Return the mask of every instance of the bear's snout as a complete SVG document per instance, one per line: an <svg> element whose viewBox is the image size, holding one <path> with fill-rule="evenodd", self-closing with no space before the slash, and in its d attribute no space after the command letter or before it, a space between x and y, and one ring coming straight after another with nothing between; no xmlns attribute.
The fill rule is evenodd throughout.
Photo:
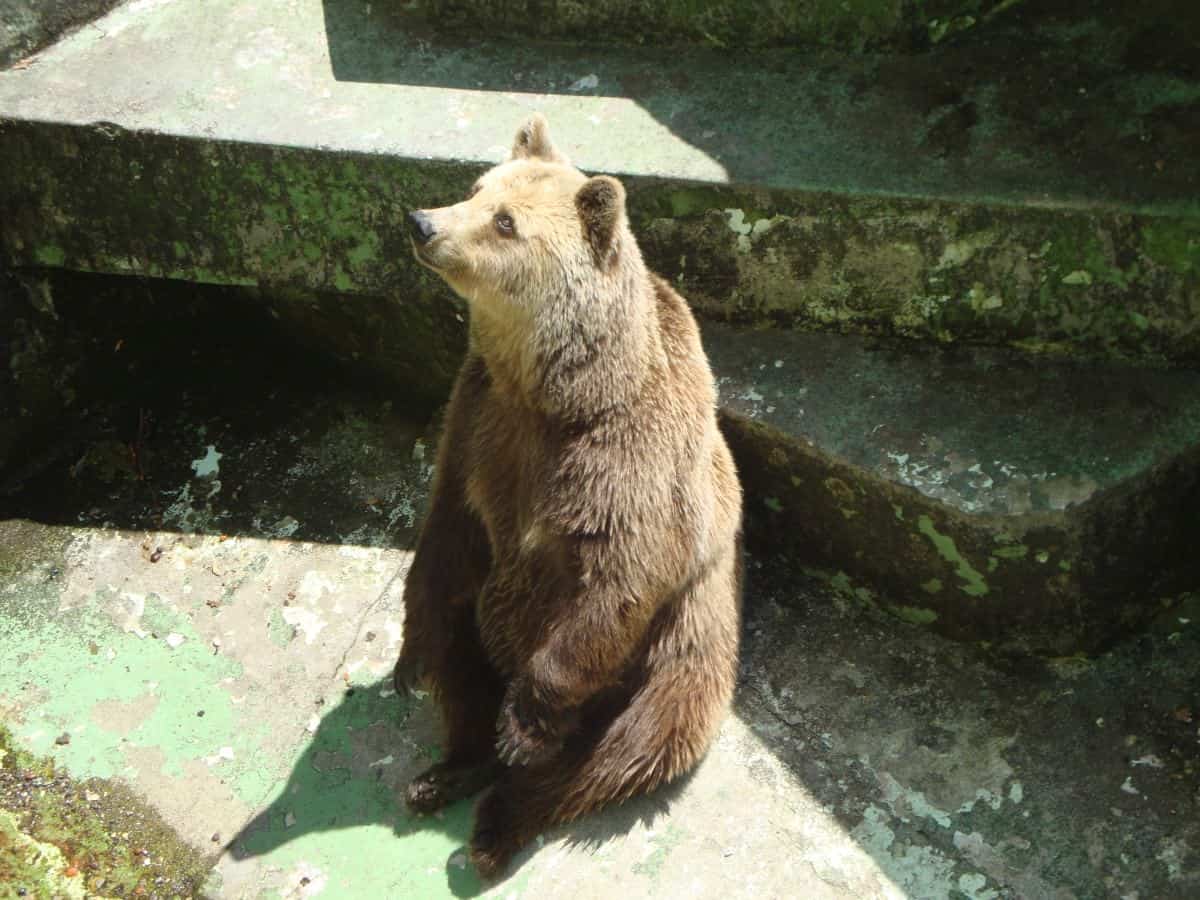
<svg viewBox="0 0 1200 900"><path fill-rule="evenodd" d="M408 213L409 230L413 240L419 244L427 244L432 238L436 232L432 219L422 209Z"/></svg>

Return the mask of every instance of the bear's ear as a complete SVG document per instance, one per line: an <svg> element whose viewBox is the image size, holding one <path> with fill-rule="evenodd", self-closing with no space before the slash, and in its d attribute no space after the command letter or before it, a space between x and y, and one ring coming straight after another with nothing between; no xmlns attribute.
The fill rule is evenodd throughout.
<svg viewBox="0 0 1200 900"><path fill-rule="evenodd" d="M550 137L548 123L540 113L536 113L518 130L511 153L511 159L536 159L546 162L568 164L567 158L555 148Z"/></svg>
<svg viewBox="0 0 1200 900"><path fill-rule="evenodd" d="M581 221L585 237L592 249L599 264L606 264L611 261L616 247L616 238L625 214L625 192L621 182L609 176L596 176L588 180L577 192L575 202Z"/></svg>

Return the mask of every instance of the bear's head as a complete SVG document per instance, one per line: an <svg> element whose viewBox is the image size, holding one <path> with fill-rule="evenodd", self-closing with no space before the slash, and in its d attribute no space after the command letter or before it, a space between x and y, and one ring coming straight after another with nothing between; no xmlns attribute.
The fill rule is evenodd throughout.
<svg viewBox="0 0 1200 900"><path fill-rule="evenodd" d="M637 253L626 222L624 188L610 176L588 177L574 168L552 143L545 118L537 114L519 129L509 159L479 177L467 199L448 207L412 211L409 216L410 234L417 259L440 276L476 310L531 311L572 288L584 288L598 275L612 271L624 253Z"/></svg>

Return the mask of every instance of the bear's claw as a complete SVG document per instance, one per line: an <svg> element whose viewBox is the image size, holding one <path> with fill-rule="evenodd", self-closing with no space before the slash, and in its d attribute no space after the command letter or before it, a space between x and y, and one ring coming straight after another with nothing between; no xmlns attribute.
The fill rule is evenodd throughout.
<svg viewBox="0 0 1200 900"><path fill-rule="evenodd" d="M477 792L495 780L501 768L495 760L477 765L450 765L443 763L436 764L414 778L408 785L405 792L405 799L409 808L415 813L430 813Z"/></svg>

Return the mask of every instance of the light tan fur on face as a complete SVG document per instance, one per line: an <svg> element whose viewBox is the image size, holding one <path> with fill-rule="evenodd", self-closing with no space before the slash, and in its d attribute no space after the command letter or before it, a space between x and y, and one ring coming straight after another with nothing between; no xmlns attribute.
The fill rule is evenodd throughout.
<svg viewBox="0 0 1200 900"><path fill-rule="evenodd" d="M497 376L511 382L521 395L544 407L555 399L546 395L545 362L566 352L577 353L611 337L619 320L626 340L647 341L651 336L643 311L617 307L611 297L644 297L646 272L625 217L623 189L612 179L589 179L569 164L551 142L543 119L536 117L518 131L510 159L479 177L470 196L454 206L422 211L434 224L435 235L429 243L414 247L418 260L438 273L471 307L471 343L489 362ZM617 208L612 212L605 254L600 258L588 229L588 209L581 205L583 188L615 186ZM502 215L512 218L512 234L506 234L497 227L496 218ZM643 373L627 371L623 378L629 390ZM591 277L593 269L602 269L599 279ZM602 194L612 200L612 188ZM651 346L649 356L661 355Z"/></svg>

